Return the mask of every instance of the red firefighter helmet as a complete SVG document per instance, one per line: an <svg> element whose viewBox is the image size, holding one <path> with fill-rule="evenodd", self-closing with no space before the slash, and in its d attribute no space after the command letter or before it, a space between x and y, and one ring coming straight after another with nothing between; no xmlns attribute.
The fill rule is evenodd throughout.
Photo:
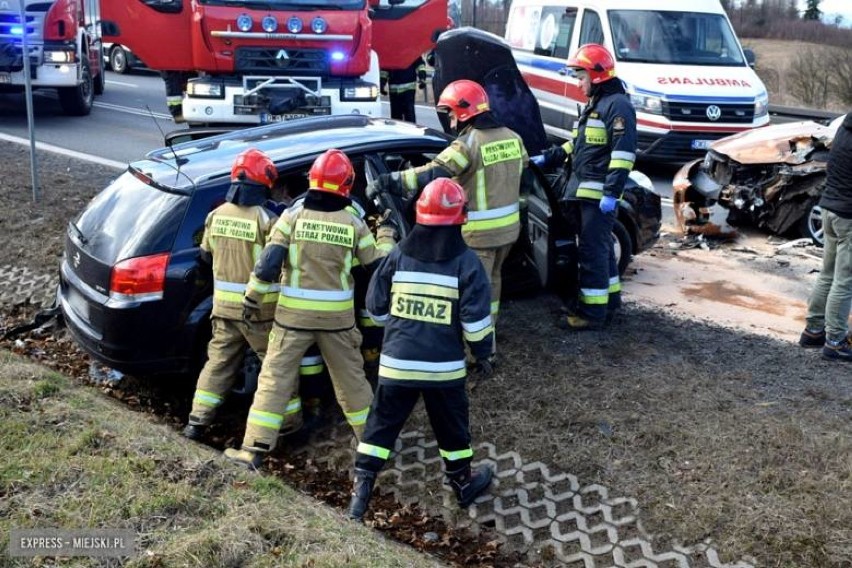
<svg viewBox="0 0 852 568"><path fill-rule="evenodd" d="M463 122L490 109L487 94L483 87L474 81L466 80L460 80L450 83L442 92L436 106L439 111L452 112L458 120Z"/></svg>
<svg viewBox="0 0 852 568"><path fill-rule="evenodd" d="M467 219L465 208L466 199L463 188L456 182L448 178L438 178L427 184L424 188L416 203L416 223L423 225L460 225L465 223Z"/></svg>
<svg viewBox="0 0 852 568"><path fill-rule="evenodd" d="M579 68L588 72L591 84L598 84L606 81L616 76L614 59L610 53L604 46L597 44L586 44L579 47L575 54L567 59L567 66L573 68Z"/></svg>
<svg viewBox="0 0 852 568"><path fill-rule="evenodd" d="M348 197L354 181L354 169L349 159L344 152L337 149L330 149L318 157L314 162L309 172L309 190L323 191Z"/></svg>
<svg viewBox="0 0 852 568"><path fill-rule="evenodd" d="M249 148L240 153L237 157L232 167L231 176L231 182L249 181L257 183L271 189L278 176L277 170L273 162L266 153L255 148Z"/></svg>

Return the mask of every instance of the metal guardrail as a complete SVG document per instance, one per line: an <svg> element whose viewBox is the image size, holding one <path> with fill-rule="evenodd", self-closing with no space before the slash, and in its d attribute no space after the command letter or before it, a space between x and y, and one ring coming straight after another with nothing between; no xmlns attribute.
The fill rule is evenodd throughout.
<svg viewBox="0 0 852 568"><path fill-rule="evenodd" d="M772 118L777 117L783 121L792 120L812 120L827 123L841 115L841 113L835 112L804 108L790 107L769 104L769 113Z"/></svg>

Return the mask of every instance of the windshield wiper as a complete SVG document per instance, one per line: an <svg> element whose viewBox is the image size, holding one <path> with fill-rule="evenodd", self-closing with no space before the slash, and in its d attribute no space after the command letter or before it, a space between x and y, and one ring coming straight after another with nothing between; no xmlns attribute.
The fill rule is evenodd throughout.
<svg viewBox="0 0 852 568"><path fill-rule="evenodd" d="M82 245L88 244L88 240L85 236L81 230L73 220L69 222L70 227L72 227L75 232L78 239Z"/></svg>

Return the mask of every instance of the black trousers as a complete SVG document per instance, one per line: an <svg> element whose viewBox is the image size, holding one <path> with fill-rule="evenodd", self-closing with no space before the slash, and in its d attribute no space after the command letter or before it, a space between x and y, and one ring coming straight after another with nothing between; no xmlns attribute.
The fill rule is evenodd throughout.
<svg viewBox="0 0 852 568"><path fill-rule="evenodd" d="M396 93L392 92L389 97L390 101L391 118L416 123L415 112L415 99L416 89L410 89L405 91Z"/></svg>
<svg viewBox="0 0 852 568"><path fill-rule="evenodd" d="M361 452L367 446L386 450L388 454L392 451L396 440L421 395L447 471L455 471L469 465L472 458L469 418L469 403L464 381L453 386L426 388L380 384L375 393L363 436L355 460L355 467L378 473L384 465L386 458Z"/></svg>
<svg viewBox="0 0 852 568"><path fill-rule="evenodd" d="M618 281L618 269L616 261L612 233L615 217L615 213L605 214L600 211L598 200L580 199L581 231L579 237L579 285L580 289L579 300L579 310L581 315L590 320L602 321L606 318L607 309L618 309L621 304L620 292L609 292L611 284Z"/></svg>

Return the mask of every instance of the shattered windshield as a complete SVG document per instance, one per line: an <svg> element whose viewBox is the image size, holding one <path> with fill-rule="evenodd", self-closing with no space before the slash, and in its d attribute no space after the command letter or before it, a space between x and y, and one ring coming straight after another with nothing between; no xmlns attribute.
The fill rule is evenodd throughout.
<svg viewBox="0 0 852 568"><path fill-rule="evenodd" d="M362 10L365 6L365 0L199 0L199 4L208 5L236 7L241 7L246 9L267 10Z"/></svg>
<svg viewBox="0 0 852 568"><path fill-rule="evenodd" d="M720 14L688 12L639 10L615 10L608 13L617 60L627 62L716 66L746 66L740 46L726 18Z"/></svg>

